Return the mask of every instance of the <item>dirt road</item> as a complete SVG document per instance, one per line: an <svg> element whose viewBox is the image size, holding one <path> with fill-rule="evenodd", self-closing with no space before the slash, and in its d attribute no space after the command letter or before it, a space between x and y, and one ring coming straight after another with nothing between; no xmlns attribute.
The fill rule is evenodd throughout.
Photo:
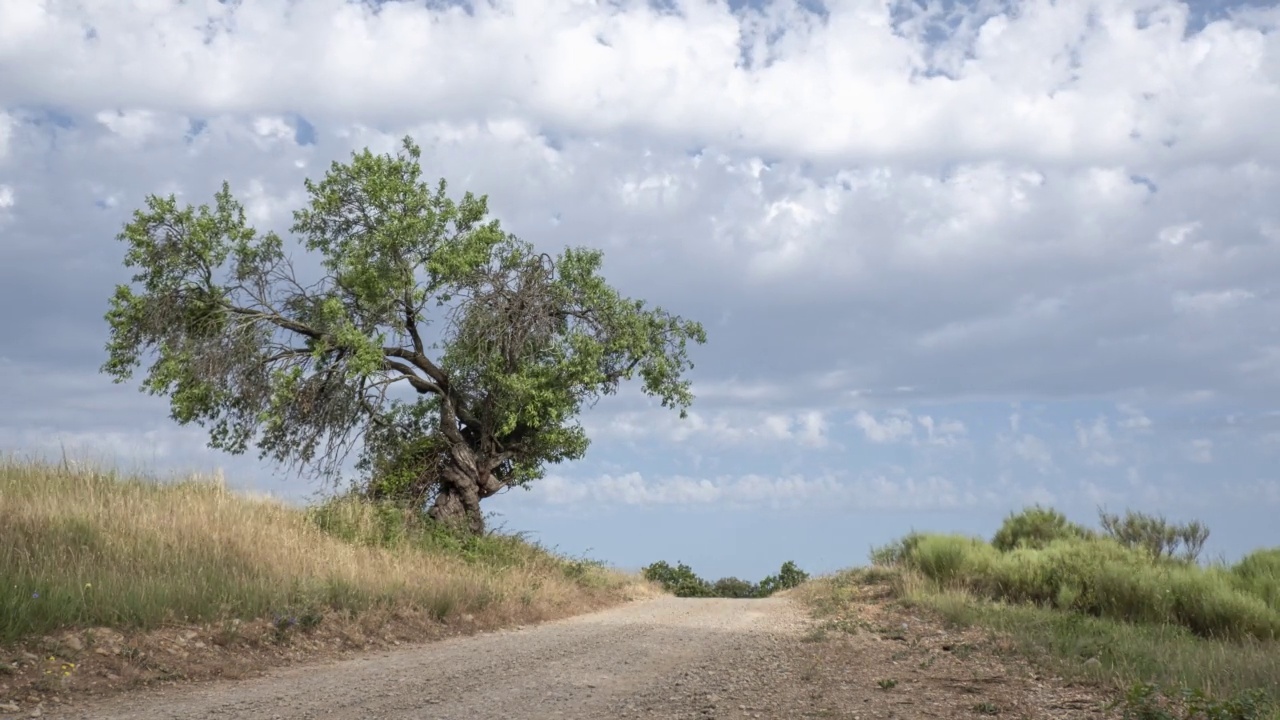
<svg viewBox="0 0 1280 720"><path fill-rule="evenodd" d="M46 708L45 718L168 720L225 719L492 719L496 718L598 720L618 718L691 719L766 718L843 718L847 720L963 718L997 714L1020 719L1108 718L1093 692L1047 677L1000 648L1000 642L975 629L954 630L886 601L880 591L868 594L838 623L816 621L795 601L782 597L758 600L659 598L525 629L459 638L342 661L281 669L254 679L138 692L106 701L87 701L74 707Z"/></svg>
<svg viewBox="0 0 1280 720"><path fill-rule="evenodd" d="M252 680L141 693L45 715L49 717L149 720L333 718L423 718L484 720L490 718L554 718L679 717L691 700L744 713L733 698L710 696L696 681L697 676L740 663L772 670L780 666L782 649L795 643L804 626L803 613L784 599L755 600L688 600L661 598L525 629L457 639L325 665L284 669Z"/></svg>

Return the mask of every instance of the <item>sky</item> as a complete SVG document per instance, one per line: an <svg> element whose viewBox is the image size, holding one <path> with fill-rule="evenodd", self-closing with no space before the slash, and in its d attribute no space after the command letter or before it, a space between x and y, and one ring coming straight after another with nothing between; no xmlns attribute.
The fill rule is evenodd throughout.
<svg viewBox="0 0 1280 720"><path fill-rule="evenodd" d="M1131 508L1210 525L1206 554L1231 560L1280 538L1280 132L1280 9L1275 4L1125 0L820 0L726 3L721 0L513 0L458 2L4 0L0 19L0 452L90 461L153 474L222 471L230 485L304 503L324 487L255 459L209 451L203 430L172 423L166 402L102 376L108 296L129 275L116 234L151 192L205 204L226 179L259 230L285 231L304 198L303 182L360 149L393 152L406 134L422 145L424 175L485 196L504 228L550 252L571 244L602 248L605 277L624 292L705 324L709 342L693 351L695 405L685 421L630 388L583 414L592 444L584 460L552 467L541 483L487 500L493 524L566 552L633 569L658 559L688 562L703 576L758 579L791 559L814 574L865 563L868 549L915 529L991 535L1003 516L1030 503L1052 504L1080 523L1096 524L1097 510Z"/></svg>

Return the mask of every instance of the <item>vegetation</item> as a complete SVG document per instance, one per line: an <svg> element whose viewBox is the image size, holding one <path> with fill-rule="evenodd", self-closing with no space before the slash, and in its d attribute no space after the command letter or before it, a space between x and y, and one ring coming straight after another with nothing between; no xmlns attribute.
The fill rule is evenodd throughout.
<svg viewBox="0 0 1280 720"><path fill-rule="evenodd" d="M1130 511L1119 517L1100 510L1101 528L1095 531L1070 522L1054 510L1034 506L1007 518L992 540L955 535L913 533L871 552L873 570L845 574L836 582L865 582L871 577L888 578L901 601L933 608L954 624L984 626L1015 639L1020 649L1067 676L1113 684L1119 692L1128 718L1280 718L1280 655L1280 548L1255 551L1233 565L1196 563L1209 530L1197 522L1176 525L1161 517Z"/></svg>
<svg viewBox="0 0 1280 720"><path fill-rule="evenodd" d="M102 627L145 631L171 623L202 623L280 617L282 623L304 627L335 613L354 616L370 610L449 621L469 613L482 623L499 624L565 615L620 601L639 586L633 580L588 561L564 559L514 535L459 535L390 504L345 497L305 510L231 493L219 482L197 479L164 484L89 468L23 462L0 459L0 618L0 643L7 644L64 629Z"/></svg>
<svg viewBox="0 0 1280 720"><path fill-rule="evenodd" d="M123 264L137 270L130 284L117 286L106 317L111 331L103 371L123 383L147 360L143 391L169 397L174 421L208 428L211 447L238 454L256 445L262 457L336 478L355 446L368 495L430 508L432 518L482 533L481 501L509 487L524 487L542 476L546 464L583 457L589 441L576 418L581 410L639 374L643 391L683 414L692 401L687 344L706 342L702 326L621 295L599 275L601 252L571 247L552 259L489 221L486 197L448 198L444 179L433 189L421 180L420 149L407 137L397 156L356 153L348 164L334 163L321 181L304 183L310 202L295 213L290 231L320 271L300 274L282 237L247 225L244 208L224 182L212 205L180 207L174 197L149 196L117 238L128 245Z"/></svg>
<svg viewBox="0 0 1280 720"><path fill-rule="evenodd" d="M768 576L758 583L753 583L734 577L723 578L714 582L708 582L697 575L690 566L679 562L674 568L664 561L658 561L642 569L642 575L648 580L659 584L667 591L680 597L764 598L780 591L796 587L807 581L809 576L792 561L785 562L777 574Z"/></svg>
<svg viewBox="0 0 1280 720"><path fill-rule="evenodd" d="M1084 527L1070 522L1062 513L1050 508L1043 508L1037 505L1017 513L1011 514L1004 522L993 538L992 545L999 551L1009 551L1021 547L1037 549L1042 548L1056 540L1093 537L1093 532Z"/></svg>

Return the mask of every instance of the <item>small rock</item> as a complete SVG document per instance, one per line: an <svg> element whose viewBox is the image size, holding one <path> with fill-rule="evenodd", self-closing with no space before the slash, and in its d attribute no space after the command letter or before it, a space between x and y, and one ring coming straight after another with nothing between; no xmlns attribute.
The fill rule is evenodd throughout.
<svg viewBox="0 0 1280 720"><path fill-rule="evenodd" d="M43 709L39 706L37 706L29 712L28 717L33 718L38 718L43 716Z"/></svg>
<svg viewBox="0 0 1280 720"><path fill-rule="evenodd" d="M1084 666L1090 668L1096 668L1100 666L1100 660L1096 657L1092 657L1084 662Z"/></svg>
<svg viewBox="0 0 1280 720"><path fill-rule="evenodd" d="M77 635L69 634L63 637L62 644L66 647L77 652L81 651L85 648L83 642Z"/></svg>
<svg viewBox="0 0 1280 720"><path fill-rule="evenodd" d="M31 662L35 662L39 660L39 656L36 655L28 651L23 651L20 656L25 660Z"/></svg>
<svg viewBox="0 0 1280 720"><path fill-rule="evenodd" d="M20 707L15 703L10 702L6 703L0 704L0 711L7 712L16 712L20 711Z"/></svg>

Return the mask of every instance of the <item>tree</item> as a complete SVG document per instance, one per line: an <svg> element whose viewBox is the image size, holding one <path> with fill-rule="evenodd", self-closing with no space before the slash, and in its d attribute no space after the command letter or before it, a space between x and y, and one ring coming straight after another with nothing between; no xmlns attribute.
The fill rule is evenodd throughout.
<svg viewBox="0 0 1280 720"><path fill-rule="evenodd" d="M103 371L124 383L145 360L150 361L141 390L169 397L173 420L208 428L211 447L238 454L255 445L261 457L337 479L351 451L361 446L358 465L383 492L429 499L431 517L483 532L480 501L509 487L525 487L543 475L545 465L582 457L589 443L577 414L638 374L643 391L684 416L692 400L687 342L706 342L702 326L621 295L600 277L601 252L569 247L554 259L488 221L486 196L450 200L443 178L433 191L421 180L420 149L407 137L395 156L356 152L348 164L333 163L321 182L305 181L309 204L294 213L291 235L320 262L312 277L302 277L279 235L255 231L225 182L210 205L179 207L175 198L150 195L117 237L129 246L123 263L138 270L130 284L117 286L106 317L111 329Z"/></svg>
<svg viewBox="0 0 1280 720"><path fill-rule="evenodd" d="M1128 547L1144 550L1157 560L1174 557L1180 544L1183 548L1181 559L1189 563L1196 562L1210 534L1210 528L1195 520L1185 524L1170 523L1163 515L1154 515L1128 510L1123 517L1109 513L1099 507L1100 523L1105 534Z"/></svg>

